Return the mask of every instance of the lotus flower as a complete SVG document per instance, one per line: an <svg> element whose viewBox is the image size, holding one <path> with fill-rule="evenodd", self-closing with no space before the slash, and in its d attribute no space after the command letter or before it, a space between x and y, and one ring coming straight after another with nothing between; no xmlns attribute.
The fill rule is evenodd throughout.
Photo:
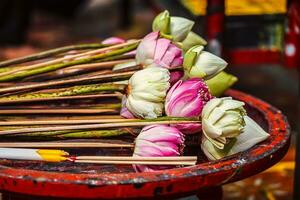
<svg viewBox="0 0 300 200"><path fill-rule="evenodd" d="M144 127L140 133L137 137L135 141L135 147L134 151L133 156L144 157L152 157L179 156L183 153L184 143L184 136L179 130L174 127L172 127L165 125L152 125ZM134 169L138 172L146 172L159 170L164 169L172 168L172 166L155 166L137 165L133 165Z"/></svg>
<svg viewBox="0 0 300 200"><path fill-rule="evenodd" d="M175 85L173 85L167 94L165 105L165 111L168 116L181 117L200 117L204 106L212 97L210 94L207 86L203 80L198 78L194 78L186 81L179 80ZM188 133L190 134L201 131L201 124L181 124L175 126L184 133Z"/></svg>
<svg viewBox="0 0 300 200"><path fill-rule="evenodd" d="M224 145L226 146L221 150L214 146L212 142L205 137L202 138L202 140L201 147L206 156L211 160L221 159L221 158L241 152L245 151L249 149L255 145L265 140L269 137L269 134L264 131L256 122L249 117L248 116L244 116L245 126L244 131L239 135L235 138L230 139L228 143Z"/></svg>
<svg viewBox="0 0 300 200"><path fill-rule="evenodd" d="M141 118L149 118L147 119L156 118L162 115L163 108L163 104L165 100L166 94L170 86L170 74L168 70L164 68L154 67L149 67L142 70L135 72L129 80L128 88L127 93L127 97L126 106L131 113L135 116Z"/></svg>
<svg viewBox="0 0 300 200"><path fill-rule="evenodd" d="M153 66L161 67L166 68L170 68L180 66L183 64L182 50L173 44L172 44L170 40L163 38L159 38L159 32L152 32L143 38L143 39L137 48L136 55L136 60L137 64L140 64L144 66L144 67Z"/></svg>
<svg viewBox="0 0 300 200"><path fill-rule="evenodd" d="M184 57L184 61L183 65L185 72L186 76L190 78L195 77L202 78L206 80L211 78L218 74L220 72L227 66L227 62L217 56L205 51L203 51L203 46L199 45L197 45L188 50Z"/></svg>
<svg viewBox="0 0 300 200"><path fill-rule="evenodd" d="M245 125L244 118L246 112L243 107L245 102L234 100L230 97L225 97L223 98L214 98L207 102L202 111L202 130L203 134L215 147L219 149L223 149L230 139L230 138L234 138L240 135L244 130Z"/></svg>
<svg viewBox="0 0 300 200"><path fill-rule="evenodd" d="M170 16L169 11L165 11L156 16L153 21L152 26L153 31L160 31L160 34L164 37L170 39L178 45L180 45L184 51L186 51L192 47L196 45L206 45L207 43L202 37L191 31L192 28L194 24L194 22L188 19L182 17L178 17Z"/></svg>
<svg viewBox="0 0 300 200"><path fill-rule="evenodd" d="M181 71L173 71L171 72L170 73L170 84L173 85L183 77L184 73Z"/></svg>
<svg viewBox="0 0 300 200"><path fill-rule="evenodd" d="M117 37L112 37L108 38L102 41L102 44L111 45L120 44L125 42L125 40L121 38Z"/></svg>
<svg viewBox="0 0 300 200"><path fill-rule="evenodd" d="M169 13L167 10L157 15L153 21L152 27L153 31L161 31L163 35L169 35L169 36L173 41L178 42L182 42L187 36L191 30L194 24L194 22L188 19L181 17L173 17L175 16L170 17Z"/></svg>

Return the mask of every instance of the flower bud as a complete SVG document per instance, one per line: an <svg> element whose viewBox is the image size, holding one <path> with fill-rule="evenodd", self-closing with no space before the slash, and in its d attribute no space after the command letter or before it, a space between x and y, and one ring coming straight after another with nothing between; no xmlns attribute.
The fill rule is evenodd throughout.
<svg viewBox="0 0 300 200"><path fill-rule="evenodd" d="M156 66L160 67L169 68L180 66L183 64L182 50L173 44L172 44L170 40L163 38L159 38L159 32L152 32L143 38L143 39L137 48L136 53L136 60L137 64L141 64L145 67L152 66Z"/></svg>
<svg viewBox="0 0 300 200"><path fill-rule="evenodd" d="M231 155L248 150L249 149L255 145L265 140L269 137L269 134L264 131L256 122L249 117L248 116L244 116L245 126L244 130L241 134L234 138L231 138L225 145L223 149L219 149L213 145L213 143L205 137L202 138L202 140L201 147L204 153L210 160L214 160L223 158L223 157Z"/></svg>
<svg viewBox="0 0 300 200"><path fill-rule="evenodd" d="M228 142L227 139L236 137L242 133L244 129L245 124L244 119L244 115L246 115L246 112L243 107L245 102L234 100L230 97L225 97L223 98L214 98L207 102L203 109L202 114L202 131L204 136L215 146L219 149L224 149L225 144Z"/></svg>
<svg viewBox="0 0 300 200"><path fill-rule="evenodd" d="M134 151L133 156L142 157L164 157L168 156L170 157L175 156L179 156L183 153L184 143L184 136L179 130L174 127L172 127L165 125L153 125L144 127L140 133L137 137L135 141L135 147ZM162 166L164 165L157 166L133 165L134 169L138 172L146 172L159 170L164 169L172 168L172 166Z"/></svg>
<svg viewBox="0 0 300 200"><path fill-rule="evenodd" d="M182 48L185 52L187 51L191 48L197 45L200 45L205 46L207 44L206 39L205 41L202 37L195 33L191 31L190 31L185 39L183 40L181 46L182 44Z"/></svg>
<svg viewBox="0 0 300 200"><path fill-rule="evenodd" d="M125 42L125 40L121 38L117 37L112 37L108 38L102 41L102 44L111 45L120 44Z"/></svg>
<svg viewBox="0 0 300 200"><path fill-rule="evenodd" d="M154 67L148 67L148 68L135 72L129 80L128 88L127 93L127 97L126 106L131 113L137 117L144 118L149 118L147 119L156 118L162 115L164 100L165 102L166 93L170 86L170 74L168 70L164 68Z"/></svg>
<svg viewBox="0 0 300 200"><path fill-rule="evenodd" d="M236 82L237 82L238 78L234 76L223 71L221 72L212 78L206 81L205 81L209 88L209 90L213 96L219 97L220 96Z"/></svg>
<svg viewBox="0 0 300 200"><path fill-rule="evenodd" d="M160 31L163 36L171 39L175 42L182 42L188 35L192 28L194 24L194 22L188 19L181 17L176 17L174 16L170 17L168 11L163 11L165 12L160 13L153 21L152 27L153 31Z"/></svg>
<svg viewBox="0 0 300 200"><path fill-rule="evenodd" d="M194 78L186 81L179 80L175 85L173 85L167 94L165 105L165 111L168 116L179 117L200 117L204 106L212 97L209 92L208 88L204 81L198 78ZM201 130L201 124L180 124L175 126L184 133L192 134Z"/></svg>
<svg viewBox="0 0 300 200"><path fill-rule="evenodd" d="M170 18L169 13L166 9L164 12L162 12L155 17L152 24L152 30L155 31L159 31L164 34L170 34Z"/></svg>
<svg viewBox="0 0 300 200"><path fill-rule="evenodd" d="M195 77L202 78L206 80L211 78L218 74L220 72L227 66L227 62L226 62L222 59L221 58L203 50L203 46L199 45L197 45L188 50L184 57L184 61L183 66L187 77L192 78L190 77Z"/></svg>

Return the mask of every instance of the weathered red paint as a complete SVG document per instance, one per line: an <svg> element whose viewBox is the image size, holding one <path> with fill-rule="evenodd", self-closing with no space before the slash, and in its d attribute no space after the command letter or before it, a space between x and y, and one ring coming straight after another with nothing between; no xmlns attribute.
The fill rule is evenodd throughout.
<svg viewBox="0 0 300 200"><path fill-rule="evenodd" d="M267 122L270 135L269 139L245 152L225 158L219 161L202 163L195 166L168 170L159 171L151 173L134 173L112 174L78 174L38 171L12 168L4 166L0 166L0 186L1 190L31 195L35 195L53 197L82 198L90 198L107 199L118 198L122 199L131 198L137 198L142 199L155 196L169 196L181 194L188 194L195 193L199 190L208 187L220 185L239 180L258 173L273 165L281 159L288 150L290 139L289 125L285 117L280 111L268 104L258 99L244 93L235 90L231 90L226 93L234 98L246 102L252 113L261 112Z"/></svg>

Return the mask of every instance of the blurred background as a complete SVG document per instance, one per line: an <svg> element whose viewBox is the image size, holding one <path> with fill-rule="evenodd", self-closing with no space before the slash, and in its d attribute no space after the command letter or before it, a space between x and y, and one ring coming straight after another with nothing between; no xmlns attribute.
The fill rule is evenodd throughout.
<svg viewBox="0 0 300 200"><path fill-rule="evenodd" d="M281 162L270 169L260 174L242 181L224 186L224 199L281 199L285 200L293 198L293 185L299 189L300 175L295 166L296 142L296 134L299 129L299 77L300 55L300 6L299 1L277 0L158 0L74 0L70 1L52 0L0 0L0 60L4 60L18 57L68 44L77 44L87 42L99 42L103 39L112 36L117 36L128 39L133 38L140 38L151 31L151 24L154 17L160 12L166 9L170 11L171 15L187 17L195 21L194 31L208 40L208 50L223 57L229 64L227 71L239 77L239 82L233 87L258 97L281 109L288 116L293 136L292 145L287 155ZM298 147L298 158L300 152Z"/></svg>

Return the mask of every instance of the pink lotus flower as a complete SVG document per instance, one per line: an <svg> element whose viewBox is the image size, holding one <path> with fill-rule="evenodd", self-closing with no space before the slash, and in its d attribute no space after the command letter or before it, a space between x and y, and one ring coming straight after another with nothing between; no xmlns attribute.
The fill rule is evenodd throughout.
<svg viewBox="0 0 300 200"><path fill-rule="evenodd" d="M170 73L170 85L173 85L183 77L184 73L183 71L173 71L171 72Z"/></svg>
<svg viewBox="0 0 300 200"><path fill-rule="evenodd" d="M184 136L177 128L164 125L153 125L144 127L140 133L137 137L135 141L135 148L133 156L146 157L154 157L179 156L183 153L184 143ZM137 165L133 165L135 171L140 172L147 172L159 170L172 168L172 166L157 166Z"/></svg>
<svg viewBox="0 0 300 200"><path fill-rule="evenodd" d="M186 81L179 80L175 85L173 85L167 94L165 105L165 111L168 116L179 117L197 117L201 116L202 110L204 106L212 97L209 91L207 86L203 80L198 78L194 78ZM201 131L201 124L180 124L175 126L184 133L189 134L195 133Z"/></svg>
<svg viewBox="0 0 300 200"><path fill-rule="evenodd" d="M143 39L137 48L136 57L137 64L141 64L146 67L152 65L160 67L169 68L180 66L184 63L183 62L182 50L173 44L172 44L170 40L164 38L160 38L160 36L159 32L152 32L143 38Z"/></svg>
<svg viewBox="0 0 300 200"><path fill-rule="evenodd" d="M117 37L112 37L108 38L102 41L102 44L108 45L112 45L124 43L126 41L124 39Z"/></svg>

